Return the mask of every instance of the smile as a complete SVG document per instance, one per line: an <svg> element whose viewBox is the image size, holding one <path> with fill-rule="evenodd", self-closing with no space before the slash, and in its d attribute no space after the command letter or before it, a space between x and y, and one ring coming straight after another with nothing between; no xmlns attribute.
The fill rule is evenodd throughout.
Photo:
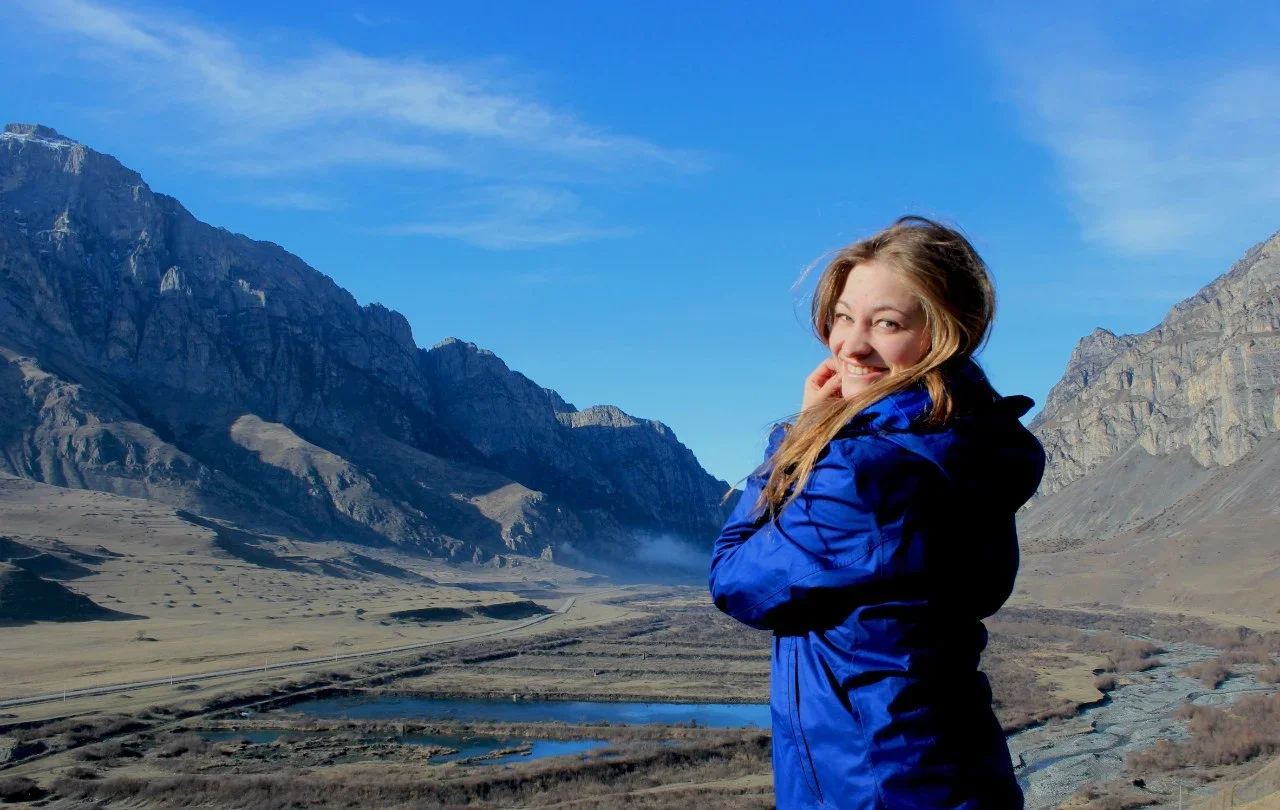
<svg viewBox="0 0 1280 810"><path fill-rule="evenodd" d="M845 362L843 365L846 374L853 376L864 376L879 372L887 371L888 370L880 367L867 366Z"/></svg>

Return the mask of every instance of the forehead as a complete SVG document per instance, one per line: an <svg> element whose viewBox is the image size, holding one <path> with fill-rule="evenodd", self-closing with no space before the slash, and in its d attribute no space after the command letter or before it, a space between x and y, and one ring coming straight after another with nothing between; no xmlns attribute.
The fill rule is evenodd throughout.
<svg viewBox="0 0 1280 810"><path fill-rule="evenodd" d="M871 260L857 265L849 271L836 303L855 309L888 306L905 312L918 308L919 302L916 296L904 281L901 272L884 262L877 260Z"/></svg>

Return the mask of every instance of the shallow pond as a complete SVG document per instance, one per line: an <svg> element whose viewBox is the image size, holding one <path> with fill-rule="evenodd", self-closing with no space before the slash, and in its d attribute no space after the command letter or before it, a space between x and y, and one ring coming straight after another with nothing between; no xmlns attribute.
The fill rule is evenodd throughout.
<svg viewBox="0 0 1280 810"><path fill-rule="evenodd" d="M762 704L689 704L568 701L443 700L395 696L375 696L314 700L289 706L289 712L310 717L328 719L386 720L390 719L483 721L516 723L527 722L562 722L570 724L603 723L633 725L656 724L690 724L714 728L770 727L770 706Z"/></svg>

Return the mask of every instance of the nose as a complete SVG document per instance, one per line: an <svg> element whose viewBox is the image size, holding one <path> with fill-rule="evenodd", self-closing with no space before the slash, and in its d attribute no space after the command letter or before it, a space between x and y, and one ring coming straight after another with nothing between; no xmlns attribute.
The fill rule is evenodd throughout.
<svg viewBox="0 0 1280 810"><path fill-rule="evenodd" d="M869 342L869 333L862 326L853 326L844 330L837 345L837 354L844 357L861 358L866 356L871 352L872 348Z"/></svg>

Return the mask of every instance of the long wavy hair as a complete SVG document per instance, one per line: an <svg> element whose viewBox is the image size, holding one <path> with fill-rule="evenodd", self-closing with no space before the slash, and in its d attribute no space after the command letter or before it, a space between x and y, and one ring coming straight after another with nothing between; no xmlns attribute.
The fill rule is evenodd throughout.
<svg viewBox="0 0 1280 810"><path fill-rule="evenodd" d="M953 413L954 404L943 367L951 361L971 356L987 341L995 315L995 291L987 266L967 238L957 230L921 216L904 216L882 231L836 252L821 274L812 300L811 317L815 335L826 345L833 326L834 308L848 277L860 265L876 260L894 270L922 307L930 340L928 350L916 364L875 382L855 396L820 403L796 415L775 453L755 472L766 479L755 509L773 519L801 493L822 451L848 422L869 406L887 396L921 383L926 387L933 405L926 421L935 424L945 423Z"/></svg>

